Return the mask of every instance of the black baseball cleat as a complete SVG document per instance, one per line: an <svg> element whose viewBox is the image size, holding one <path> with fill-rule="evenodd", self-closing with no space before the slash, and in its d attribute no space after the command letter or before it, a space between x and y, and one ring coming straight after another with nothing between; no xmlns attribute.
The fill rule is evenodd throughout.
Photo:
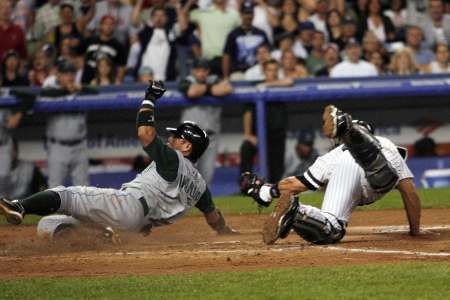
<svg viewBox="0 0 450 300"><path fill-rule="evenodd" d="M0 202L0 213L4 215L8 223L15 225L18 225L22 223L25 211L21 204L16 200L11 201L1 197Z"/></svg>
<svg viewBox="0 0 450 300"><path fill-rule="evenodd" d="M263 230L263 240L265 244L270 245L275 243L279 238L283 239L287 237L293 225L294 221L299 205L298 198L291 196L287 194L282 194L278 201L276 206L269 218L264 225Z"/></svg>
<svg viewBox="0 0 450 300"><path fill-rule="evenodd" d="M352 117L348 114L343 112L333 105L329 105L325 107L322 118L323 122L322 130L325 136L329 138L333 138L340 137L346 133L353 125L352 121Z"/></svg>

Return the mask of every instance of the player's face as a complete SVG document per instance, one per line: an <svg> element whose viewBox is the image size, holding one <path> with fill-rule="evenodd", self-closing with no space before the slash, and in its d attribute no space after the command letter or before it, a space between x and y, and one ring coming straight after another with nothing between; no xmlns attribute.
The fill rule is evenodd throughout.
<svg viewBox="0 0 450 300"><path fill-rule="evenodd" d="M169 147L175 150L181 151L184 154L189 154L191 149L192 149L192 144L188 141L182 138L178 137L174 135L171 135L169 138L168 143Z"/></svg>
<svg viewBox="0 0 450 300"><path fill-rule="evenodd" d="M59 73L58 76L58 80L62 88L67 88L73 86L75 83L75 73L67 72L63 72L65 73Z"/></svg>

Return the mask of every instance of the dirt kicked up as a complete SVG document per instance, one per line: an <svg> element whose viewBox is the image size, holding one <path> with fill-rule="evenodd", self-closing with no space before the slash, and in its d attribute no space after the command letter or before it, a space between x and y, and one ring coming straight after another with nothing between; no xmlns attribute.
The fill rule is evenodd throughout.
<svg viewBox="0 0 450 300"><path fill-rule="evenodd" d="M104 244L85 232L75 233L57 242L44 241L36 238L36 226L0 226L0 278L55 277L66 277L173 274L187 272L230 271L243 271L272 268L381 263L393 263L412 260L433 261L450 261L450 209L423 209L422 225L428 229L428 234L418 237L410 237L406 232L406 218L403 210L387 210L354 213L346 236L341 243L328 246L314 246L303 241L293 231L286 240L281 240L271 247L262 243L261 230L266 215L252 215L228 216L228 222L242 233L240 235L226 236L218 236L209 228L201 217L188 217L173 225L157 228L147 237L131 234L121 234L123 245L114 245Z"/></svg>

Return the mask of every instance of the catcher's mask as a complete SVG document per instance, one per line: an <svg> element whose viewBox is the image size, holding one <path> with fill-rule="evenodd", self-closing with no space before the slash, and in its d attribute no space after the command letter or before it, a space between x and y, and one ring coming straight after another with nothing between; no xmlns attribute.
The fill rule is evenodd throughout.
<svg viewBox="0 0 450 300"><path fill-rule="evenodd" d="M189 121L185 121L176 128L171 128L169 127L165 129L176 137L182 138L188 141L192 144L192 148L191 153L187 156L191 161L196 162L206 150L209 144L209 138L206 132L199 127L195 122Z"/></svg>

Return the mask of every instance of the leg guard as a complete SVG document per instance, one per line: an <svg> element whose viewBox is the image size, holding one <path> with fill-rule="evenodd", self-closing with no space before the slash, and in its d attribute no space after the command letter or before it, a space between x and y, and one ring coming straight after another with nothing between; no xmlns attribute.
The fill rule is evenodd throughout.
<svg viewBox="0 0 450 300"><path fill-rule="evenodd" d="M314 244L330 244L339 242L344 236L346 231L343 223L339 221L334 217L321 212L318 208L306 205L301 205L298 210L297 214L295 218L293 228L296 233L305 240Z"/></svg>
<svg viewBox="0 0 450 300"><path fill-rule="evenodd" d="M354 124L350 130L342 137L342 140L349 151L355 160L362 168L369 183L374 190L379 193L385 193L391 190L397 182L398 176L392 166L382 153L379 141L363 127L356 124Z"/></svg>

